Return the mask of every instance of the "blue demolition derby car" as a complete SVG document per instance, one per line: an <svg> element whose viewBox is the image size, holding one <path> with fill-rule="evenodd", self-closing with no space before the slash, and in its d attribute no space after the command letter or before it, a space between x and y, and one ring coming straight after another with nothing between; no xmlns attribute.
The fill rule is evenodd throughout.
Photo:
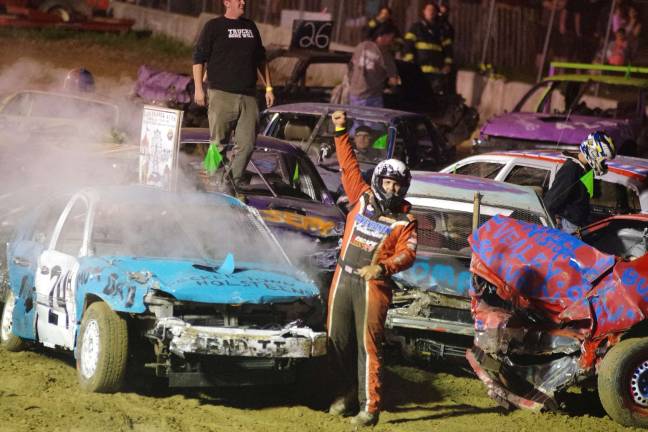
<svg viewBox="0 0 648 432"><path fill-rule="evenodd" d="M28 342L74 351L80 387L87 391L108 392L120 390L127 372L144 364L158 376L167 377L171 386L231 385L290 382L299 362L326 354L326 334L321 332L322 312L318 288L293 266L256 210L222 194L177 194L136 186L83 190L64 200L51 200L26 217L7 249L8 286L0 292L3 300L0 342L9 351L19 351Z"/></svg>

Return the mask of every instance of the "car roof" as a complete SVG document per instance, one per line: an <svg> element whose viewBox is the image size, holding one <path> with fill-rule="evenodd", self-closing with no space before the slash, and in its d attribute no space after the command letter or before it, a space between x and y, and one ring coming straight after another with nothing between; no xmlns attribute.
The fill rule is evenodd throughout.
<svg viewBox="0 0 648 432"><path fill-rule="evenodd" d="M304 59L312 58L315 62L319 61L332 60L347 61L351 58L352 54L351 52L341 51L327 51L303 49L295 49L279 48L267 47L268 58L272 59L280 57L290 57Z"/></svg>
<svg viewBox="0 0 648 432"><path fill-rule="evenodd" d="M413 171L410 187L408 191L408 197L426 197L466 202L473 202L476 191L480 193L482 204L496 207L517 209L530 211L545 214L545 211L535 191L531 188L478 177L464 175L419 171Z"/></svg>
<svg viewBox="0 0 648 432"><path fill-rule="evenodd" d="M608 161L608 172L637 180L641 182L645 181L648 177L648 159L619 155L614 160ZM500 151L485 153L484 156L504 156L506 157L538 160L542 160L555 163L561 163L565 161L567 157L563 153L556 151L530 150L521 151L509 150L511 151Z"/></svg>
<svg viewBox="0 0 648 432"><path fill-rule="evenodd" d="M297 153L306 157L306 153L301 149L288 142L275 138L261 135L257 135L255 147L264 147L286 153ZM182 128L180 135L180 143L210 143L210 134L208 128Z"/></svg>
<svg viewBox="0 0 648 432"><path fill-rule="evenodd" d="M345 111L349 116L366 120L382 121L387 122L396 117L421 117L426 118L423 115L404 111L372 107L365 107L325 103L307 103L298 103L286 104L274 106L266 110L267 112L278 113L286 113L315 114L320 115L340 110Z"/></svg>
<svg viewBox="0 0 648 432"><path fill-rule="evenodd" d="M171 192L155 187L137 184L127 185L96 187L88 188L81 190L80 193L94 200L110 200L126 202L135 201L139 203L159 203L168 198L184 203L193 203L200 204L211 203L242 208L248 208L245 204L233 197L222 193L214 192L209 193L184 191L180 192Z"/></svg>
<svg viewBox="0 0 648 432"><path fill-rule="evenodd" d="M566 81L585 82L589 81L615 85L625 85L643 88L648 88L648 79L621 76L617 75L597 75L575 74L562 74L546 77L544 81Z"/></svg>

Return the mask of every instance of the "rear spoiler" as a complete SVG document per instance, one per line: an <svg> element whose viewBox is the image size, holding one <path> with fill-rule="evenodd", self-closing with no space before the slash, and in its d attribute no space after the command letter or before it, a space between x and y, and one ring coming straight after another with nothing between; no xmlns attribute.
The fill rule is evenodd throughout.
<svg viewBox="0 0 648 432"><path fill-rule="evenodd" d="M648 67L622 66L618 66L598 64L581 63L561 62L551 62L548 76L553 76L556 68L567 69L575 69L591 71L619 72L624 73L627 78L632 74L648 74Z"/></svg>

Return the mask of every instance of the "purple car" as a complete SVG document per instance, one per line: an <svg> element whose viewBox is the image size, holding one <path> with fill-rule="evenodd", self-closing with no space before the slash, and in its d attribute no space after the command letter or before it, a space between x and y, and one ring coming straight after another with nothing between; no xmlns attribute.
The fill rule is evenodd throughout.
<svg viewBox="0 0 648 432"><path fill-rule="evenodd" d="M645 130L647 123L645 111L648 79L606 75L569 74L551 76L536 85L521 99L512 112L493 117L482 126L478 137L473 142L474 153L505 149L518 150L538 149L569 150L577 149L578 144L590 133L597 130L605 130L619 147L621 154L630 155L645 154Z"/></svg>
<svg viewBox="0 0 648 432"><path fill-rule="evenodd" d="M344 224L344 215L325 186L313 163L302 150L286 142L270 137L258 136L255 150L246 170L246 175L250 182L239 191L245 196L246 204L257 209L265 222L276 235L291 258L318 272L317 278L330 277L337 259L339 240L343 234ZM185 176L197 189L211 191L215 189L214 181L218 176L207 176L202 165L210 141L208 128L183 128L181 135L181 150L180 167Z"/></svg>

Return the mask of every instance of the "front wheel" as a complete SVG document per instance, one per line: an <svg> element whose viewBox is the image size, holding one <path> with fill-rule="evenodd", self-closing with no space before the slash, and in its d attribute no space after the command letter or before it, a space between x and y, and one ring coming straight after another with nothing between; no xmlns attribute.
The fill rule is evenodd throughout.
<svg viewBox="0 0 648 432"><path fill-rule="evenodd" d="M2 313L0 323L0 345L8 351L15 352L21 351L24 347L25 343L22 339L13 333L13 315L15 304L15 297L12 291L9 289L5 298L4 299L4 304L2 308Z"/></svg>
<svg viewBox="0 0 648 432"><path fill-rule="evenodd" d="M625 426L648 428L648 338L636 338L622 341L613 347L604 357L598 370L598 391L601 402L608 415L615 421Z"/></svg>
<svg viewBox="0 0 648 432"><path fill-rule="evenodd" d="M128 334L126 320L113 311L106 303L97 302L90 305L84 313L80 330L77 349L77 371L80 385L83 390L90 392L109 393L117 391L121 388L125 376L128 354Z"/></svg>

